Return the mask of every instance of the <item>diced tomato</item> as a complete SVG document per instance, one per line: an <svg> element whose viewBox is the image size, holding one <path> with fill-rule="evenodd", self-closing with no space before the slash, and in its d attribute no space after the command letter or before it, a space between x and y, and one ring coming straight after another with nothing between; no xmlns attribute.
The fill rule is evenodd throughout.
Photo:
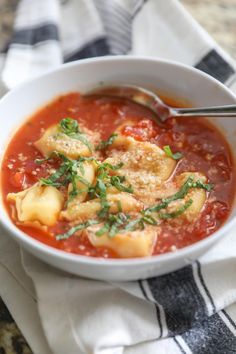
<svg viewBox="0 0 236 354"><path fill-rule="evenodd" d="M20 172L16 172L15 174L11 176L11 183L14 187L18 188L22 188L23 184L24 184L25 180L26 177L24 173Z"/></svg>
<svg viewBox="0 0 236 354"><path fill-rule="evenodd" d="M130 136L137 140L142 141L146 141L151 139L155 137L158 133L159 129L157 125L152 121L148 119L143 119L136 124L134 125L125 126L122 131L123 135Z"/></svg>

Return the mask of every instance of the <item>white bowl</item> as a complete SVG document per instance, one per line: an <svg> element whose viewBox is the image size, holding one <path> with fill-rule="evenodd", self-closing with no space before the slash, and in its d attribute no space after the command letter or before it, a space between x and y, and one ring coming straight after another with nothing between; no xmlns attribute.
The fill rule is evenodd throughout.
<svg viewBox="0 0 236 354"><path fill-rule="evenodd" d="M84 60L65 65L40 77L21 85L6 95L0 102L0 118L2 123L0 131L0 156L2 156L6 147L14 133L28 117L41 107L58 95L74 91L84 92L98 86L102 81L105 85L114 84L135 84L145 87L155 87L163 93L171 97L189 100L194 106L236 104L236 97L223 85L211 77L195 69L172 62L146 58L130 57L121 57L108 57ZM99 259L67 253L48 246L32 238L17 228L10 219L0 199L0 220L2 225L8 233L28 251L42 260L54 266L74 274L96 279L118 281L133 280L160 275L180 268L196 259L205 252L214 244L225 236L236 224L236 208L234 208L228 221L215 233L203 240L175 252L141 259ZM232 118L219 118L212 121L223 130L234 154L235 150L235 142L236 120Z"/></svg>

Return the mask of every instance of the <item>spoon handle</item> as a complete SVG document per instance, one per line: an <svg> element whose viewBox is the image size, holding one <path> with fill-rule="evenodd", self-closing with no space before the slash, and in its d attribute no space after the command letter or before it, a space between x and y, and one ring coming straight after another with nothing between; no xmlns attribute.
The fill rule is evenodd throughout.
<svg viewBox="0 0 236 354"><path fill-rule="evenodd" d="M218 117L223 117L221 116L230 117L236 117L236 105L230 105L226 106L207 107L195 108L176 108L175 110L178 116L179 115L188 117L195 116L199 116Z"/></svg>

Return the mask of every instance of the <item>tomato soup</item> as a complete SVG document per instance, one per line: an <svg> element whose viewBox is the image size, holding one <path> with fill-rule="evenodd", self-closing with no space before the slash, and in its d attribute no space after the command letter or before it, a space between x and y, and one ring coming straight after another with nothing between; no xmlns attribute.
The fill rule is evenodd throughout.
<svg viewBox="0 0 236 354"><path fill-rule="evenodd" d="M154 113L142 106L122 98L100 97L84 97L75 92L57 98L31 116L16 133L9 143L3 159L1 177L1 187L6 208L13 222L30 237L53 247L69 252L86 256L112 258L143 257L175 251L205 238L220 228L230 214L235 190L235 178L233 162L229 146L220 132L203 118L171 118L164 124L154 123ZM47 206L44 198L49 198L51 205L48 213L54 213L55 219L40 215ZM55 128L51 135L54 148L49 144L48 129L59 124L61 129ZM72 144L75 151L78 146L84 148L77 155L67 154ZM43 189L45 196L41 198L40 190L33 194L32 186ZM28 201L32 200L32 208L36 208L34 213L29 210ZM86 181L84 167L89 167ZM29 189L31 194L18 194ZM154 162L150 159L156 159L156 168ZM169 100L174 107L176 103Z"/></svg>

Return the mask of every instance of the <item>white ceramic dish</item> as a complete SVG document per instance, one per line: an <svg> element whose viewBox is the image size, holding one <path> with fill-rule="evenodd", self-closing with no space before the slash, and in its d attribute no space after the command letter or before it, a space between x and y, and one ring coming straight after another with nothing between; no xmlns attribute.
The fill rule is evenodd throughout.
<svg viewBox="0 0 236 354"><path fill-rule="evenodd" d="M172 62L153 59L132 57L106 57L86 60L68 64L20 86L6 95L0 102L0 117L2 129L0 131L0 156L2 156L7 145L12 136L25 120L39 108L60 94L76 91L84 92L97 86L102 83L107 84L134 84L145 87L155 87L163 93L170 96L186 99L196 106L229 104L236 103L236 98L226 87L206 74L192 68ZM56 267L75 274L95 279L119 281L134 280L163 274L177 269L191 262L208 250L211 246L224 237L226 233L236 225L236 208L234 208L230 217L226 224L219 230L204 240L173 253L142 259L122 259L114 260L100 259L70 254L50 247L31 238L17 228L11 221L0 199L0 220L2 225L8 233L12 237L31 253L42 260ZM235 118L220 118L213 120L215 124L223 130L234 153L236 150L235 144L236 122Z"/></svg>

